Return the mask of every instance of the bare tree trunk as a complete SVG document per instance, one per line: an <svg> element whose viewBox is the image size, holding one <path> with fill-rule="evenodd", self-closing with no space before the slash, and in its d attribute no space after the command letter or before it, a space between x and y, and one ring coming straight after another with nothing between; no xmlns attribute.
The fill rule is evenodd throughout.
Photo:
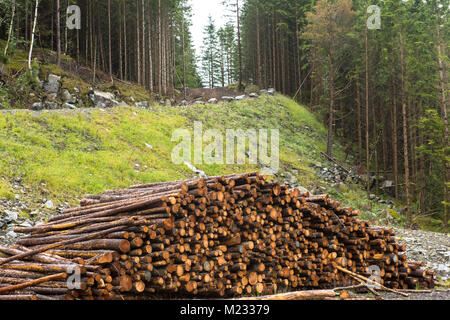
<svg viewBox="0 0 450 320"><path fill-rule="evenodd" d="M403 39L401 31L399 35L400 43L400 47L401 69L401 87L402 105L403 127L403 134L404 146L403 150L404 154L405 187L407 207L407 221L408 227L412 225L411 207L410 198L409 173L408 145L408 138L407 115L406 95L405 82L405 67L404 54Z"/></svg>
<svg viewBox="0 0 450 320"><path fill-rule="evenodd" d="M441 116L443 120L444 126L444 148L446 148L448 144L448 123L447 112L445 88L444 71L444 64L442 58L441 46L440 33L439 16L439 12L437 10L436 15L436 39L437 37L436 45L438 61L439 77L440 100L441 106ZM444 178L443 190L444 194L444 215L443 219L444 225L445 230L448 230L448 201L449 203L448 195L448 191L446 182L450 181L450 173L449 175L450 168L447 161L444 158L444 171L445 169Z"/></svg>
<svg viewBox="0 0 450 320"><path fill-rule="evenodd" d="M141 65L142 72L141 81L142 79L142 84L145 88L146 84L146 61L145 44L146 37L145 18L145 4L144 0L141 1L142 11L142 67Z"/></svg>
<svg viewBox="0 0 450 320"><path fill-rule="evenodd" d="M140 85L142 83L141 74L141 55L140 50L141 52L140 35L140 25L139 8L139 4L140 3L136 2L136 40L137 38L136 50L137 60L136 58L137 63L136 67L137 77L137 81Z"/></svg>
<svg viewBox="0 0 450 320"><path fill-rule="evenodd" d="M152 36L151 28L151 24L150 15L148 15L148 44L149 64L149 81L148 86L150 91L153 92L154 87L153 84L153 65L152 50L152 46L151 41L152 43L152 39L151 34Z"/></svg>
<svg viewBox="0 0 450 320"><path fill-rule="evenodd" d="M334 54L333 50L334 42L334 35L332 30L330 36L329 61L330 65L330 101L329 114L328 132L327 153L328 157L332 157L333 138L334 116L335 91L334 84L335 79L334 68Z"/></svg>
<svg viewBox="0 0 450 320"><path fill-rule="evenodd" d="M358 165L361 166L362 164L362 135L361 114L361 103L360 88L360 84L358 80L357 82L356 87L357 93L356 91L357 97L356 95L357 109L357 117L358 137Z"/></svg>
<svg viewBox="0 0 450 320"><path fill-rule="evenodd" d="M394 78L392 80L392 92L393 106L392 115L393 131L392 135L393 143L393 170L394 174L395 192L395 199L398 200L399 196L399 190L398 167L398 139L397 116L397 103L396 88Z"/></svg>
<svg viewBox="0 0 450 320"><path fill-rule="evenodd" d="M124 60L124 76L125 80L127 80L129 76L128 73L128 53L127 34L127 29L126 18L127 20L126 13L126 2L125 0L123 1L124 17Z"/></svg>
<svg viewBox="0 0 450 320"><path fill-rule="evenodd" d="M240 20L240 11L239 13L240 8L239 4L239 0L236 0L236 8L237 24L237 28L238 46L238 50L239 70L239 84L238 88L240 92L242 89L242 74L243 76L242 69L242 56L241 39Z"/></svg>
<svg viewBox="0 0 450 320"><path fill-rule="evenodd" d="M11 40L13 26L16 7L16 5L15 0L14 0L12 4L12 12L10 24L9 28L7 41L4 50L4 56L6 57L8 50L9 44ZM5 69L5 65L3 63L1 68L0 75L0 79L3 75Z"/></svg>
<svg viewBox="0 0 450 320"><path fill-rule="evenodd" d="M33 26L31 38L28 60L28 67L30 71L31 69L31 64L33 48L34 44L35 34L36 29L38 12L39 0L36 0L35 3L35 9Z"/></svg>
<svg viewBox="0 0 450 320"><path fill-rule="evenodd" d="M184 99L186 99L187 93L187 83L186 64L185 45L185 14L183 10L182 15L182 41L183 67L183 87Z"/></svg>
<svg viewBox="0 0 450 320"><path fill-rule="evenodd" d="M369 155L370 151L369 138L369 74L368 51L368 28L366 25L365 32L365 114L366 126L365 130L366 150L366 159L367 181L367 194L369 197L370 191L370 159Z"/></svg>
<svg viewBox="0 0 450 320"><path fill-rule="evenodd" d="M260 35L260 31L259 4L258 0L256 0L256 24L257 44L257 84L260 89L262 86L262 74L261 55L261 50Z"/></svg>
<svg viewBox="0 0 450 320"><path fill-rule="evenodd" d="M112 69L112 57L111 38L111 0L108 0L108 56L109 62L108 60L109 68L109 74L111 82L113 82Z"/></svg>
<svg viewBox="0 0 450 320"><path fill-rule="evenodd" d="M60 0L56 0L56 31L57 51L57 65L60 66L61 66L61 39L60 20Z"/></svg>

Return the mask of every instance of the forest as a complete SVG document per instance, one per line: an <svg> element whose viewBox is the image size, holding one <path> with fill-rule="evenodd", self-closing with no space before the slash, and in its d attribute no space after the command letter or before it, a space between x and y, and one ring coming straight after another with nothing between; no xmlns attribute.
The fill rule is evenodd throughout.
<svg viewBox="0 0 450 320"><path fill-rule="evenodd" d="M197 54L193 42L191 30L193 14L189 0L0 0L0 39L5 40L6 46L0 54L1 74L16 49L25 48L28 52L28 72L31 80L33 73L33 48L56 51L55 63L61 65L61 56L70 56L77 64L89 66L94 72L93 83L97 73L106 74L113 83L117 79L139 84L157 97L171 97L188 88L232 87L242 91L247 87L273 88L305 105L322 119L328 128L327 156L333 158L333 141L338 140L347 146L346 152L356 155L358 173L367 176L367 193L383 193L385 187L379 183L381 178L393 180L393 197L404 202L409 225L414 215L429 216L441 220L444 227L448 229L448 191L450 179L447 108L448 102L448 70L450 37L449 0L368 0L223 0L230 22L219 27L212 18L205 22L202 52ZM66 9L76 4L81 10L80 29L68 29Z"/></svg>

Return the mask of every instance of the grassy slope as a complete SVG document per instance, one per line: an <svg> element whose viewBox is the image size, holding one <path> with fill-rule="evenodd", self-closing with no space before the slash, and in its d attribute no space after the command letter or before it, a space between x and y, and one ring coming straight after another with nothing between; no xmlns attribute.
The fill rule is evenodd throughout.
<svg viewBox="0 0 450 320"><path fill-rule="evenodd" d="M181 127L192 128L194 120L203 121L204 129L215 128L223 132L227 129L246 129L251 128L280 129L280 156L282 171L296 172L300 184L307 188L322 186L333 196L345 204L361 209L367 202L365 194L359 186L351 185L337 189L318 179L310 165L316 163L331 166L319 153L326 150L326 129L311 112L286 97L276 96L225 104L191 107L185 110L153 106L152 111L124 107L105 111L95 110L79 112L32 113L27 111L11 114L0 114L0 198L15 198L11 180L16 177L21 177L26 187L31 187L30 201L38 200L42 193L58 202L67 199L75 199L85 193L95 193L106 189L122 187L141 182L169 180L188 177L193 173L186 167L173 165L170 158L171 151L176 143L171 141L171 135L174 130ZM74 87L80 88L83 99L92 85L84 81L78 74L64 71L47 60L53 53L45 49L40 65L40 78L45 80L50 72L62 76L62 87L73 93ZM98 89L117 93L120 99L126 102L148 100L152 98L142 87L129 83L117 82L96 84ZM13 91L0 90L0 101L4 108L26 108L44 92L38 92L35 98ZM250 165L239 166L206 165L198 167L210 175L214 175L260 169ZM5 75L14 75L23 70L27 59L27 51L17 49L6 69ZM383 221L384 217L391 218L385 205L373 203L372 211ZM334 148L334 156L339 160L345 159L342 147L337 143ZM374 215L363 211L362 218L373 219ZM14 89L16 78L10 78L8 85ZM72 59L63 55L63 60L69 63ZM151 151L144 143L150 144L155 147ZM0 40L0 48L4 47L4 41Z"/></svg>
<svg viewBox="0 0 450 320"><path fill-rule="evenodd" d="M335 196L347 204L360 208L364 202L364 192L354 185L338 192L317 179L310 164L326 162L320 154L326 147L326 128L305 108L284 96L278 95L274 97L266 96L257 99L223 104L191 107L183 109L154 106L149 111L126 106L107 110L95 110L46 112L40 113L25 111L14 113L0 113L0 178L0 198L12 198L14 194L10 181L17 176L21 177L25 186L43 186L51 192L49 196L57 202L69 199L73 200L85 193L95 193L107 189L125 187L135 183L172 180L192 176L192 172L184 165L174 165L171 160L172 149L178 142L171 141L172 132L178 128L193 128L193 120L202 121L204 129L213 128L225 133L226 129L268 128L280 130L280 153L281 171L298 172L299 183L307 188L323 184ZM260 169L259 165L197 165L209 175L216 175ZM335 153L338 158L343 158L344 154L340 145L336 144ZM152 145L153 149L149 148L146 143Z"/></svg>

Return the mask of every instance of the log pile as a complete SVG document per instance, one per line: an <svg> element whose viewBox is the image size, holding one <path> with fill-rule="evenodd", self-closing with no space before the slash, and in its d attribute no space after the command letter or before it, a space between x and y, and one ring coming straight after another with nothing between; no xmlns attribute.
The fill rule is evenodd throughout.
<svg viewBox="0 0 450 320"><path fill-rule="evenodd" d="M342 269L370 278L369 266L379 266L382 285L393 289L430 288L434 285L434 272L422 269L421 263L408 262L404 254L405 246L397 244L392 229L370 227L368 222L356 220L359 211L341 206L326 195L312 196L267 180L265 176L253 173L132 186L128 189L107 191L98 195L86 195L79 208L70 208L40 226L15 228L16 232L28 234L11 247L0 247L0 300L27 299L142 299L166 294L170 297L228 297L259 294L268 295L281 290L324 289L359 283ZM79 278L72 278L76 269ZM66 285L73 282L76 287Z"/></svg>

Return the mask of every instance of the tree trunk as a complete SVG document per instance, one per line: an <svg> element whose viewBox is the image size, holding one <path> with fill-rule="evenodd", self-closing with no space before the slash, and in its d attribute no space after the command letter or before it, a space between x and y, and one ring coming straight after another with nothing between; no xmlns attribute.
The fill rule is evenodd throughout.
<svg viewBox="0 0 450 320"><path fill-rule="evenodd" d="M13 26L16 7L16 5L15 0L14 0L12 4L12 12L10 24L8 33L8 37L6 43L4 51L4 56L6 57L8 51L8 47L11 39ZM4 72L5 66L3 63L1 69L0 74L0 78L2 77Z"/></svg>
<svg viewBox="0 0 450 320"><path fill-rule="evenodd" d="M444 66L442 58L440 35L439 14L439 10L436 13L436 46L438 62L439 78L440 99L441 109L441 115L444 125L444 132L443 136L444 140L443 144L444 148L447 148L448 142L448 123L446 101L446 92L444 76ZM443 188L444 196L444 211L443 222L445 230L448 230L448 201L449 203L448 194L447 183L450 179L450 173L449 175L450 168L448 162L444 156L444 178Z"/></svg>
<svg viewBox="0 0 450 320"><path fill-rule="evenodd" d="M334 54L333 50L334 42L334 35L332 31L330 34L329 62L330 64L330 88L329 86L330 94L330 101L329 116L328 131L327 154L331 159L332 155L333 135L334 115L334 111L335 95L334 90L335 92L334 76L335 78L334 71Z"/></svg>
<svg viewBox="0 0 450 320"><path fill-rule="evenodd" d="M399 36L400 42L400 47L401 69L401 89L402 103L403 131L404 149L403 147L404 157L404 164L405 184L405 188L407 207L407 222L408 226L412 225L411 207L410 198L409 173L408 145L408 138L407 115L406 95L405 80L405 71L404 50L402 33L400 32Z"/></svg>
<svg viewBox="0 0 450 320"><path fill-rule="evenodd" d="M56 0L56 31L57 51L57 65L60 66L61 66L61 39L60 20L60 0Z"/></svg>
<svg viewBox="0 0 450 320"><path fill-rule="evenodd" d="M369 197L370 191L370 159L369 155L370 151L369 138L369 73L368 50L368 28L366 25L365 32L365 118L366 126L365 130L366 150L366 159L367 181L367 194Z"/></svg>
<svg viewBox="0 0 450 320"><path fill-rule="evenodd" d="M31 72L31 64L33 48L34 44L35 34L37 22L38 8L39 4L39 0L36 0L35 3L35 9L33 26L31 38L30 48L29 49L28 64L28 68Z"/></svg>
<svg viewBox="0 0 450 320"><path fill-rule="evenodd" d="M112 69L112 57L111 38L111 0L108 0L108 46L109 70L109 74L111 82L113 82Z"/></svg>

